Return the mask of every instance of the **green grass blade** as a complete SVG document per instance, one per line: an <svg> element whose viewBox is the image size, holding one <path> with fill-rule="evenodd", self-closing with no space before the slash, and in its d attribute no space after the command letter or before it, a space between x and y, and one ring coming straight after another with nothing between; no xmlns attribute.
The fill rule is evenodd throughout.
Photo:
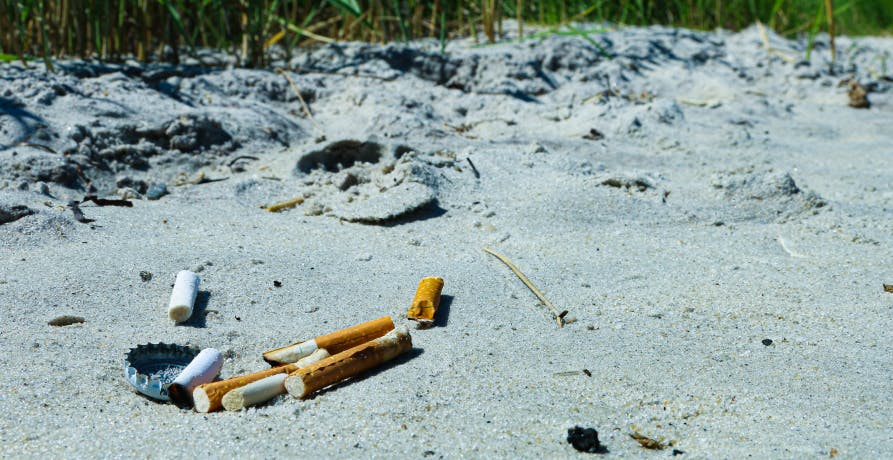
<svg viewBox="0 0 893 460"><path fill-rule="evenodd" d="M325 1L341 11L349 13L356 17L358 17L362 14L362 10L356 0L327 0Z"/></svg>

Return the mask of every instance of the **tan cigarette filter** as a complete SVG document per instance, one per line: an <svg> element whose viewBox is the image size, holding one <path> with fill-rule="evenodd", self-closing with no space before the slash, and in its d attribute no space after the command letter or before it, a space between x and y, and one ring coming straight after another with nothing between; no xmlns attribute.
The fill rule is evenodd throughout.
<svg viewBox="0 0 893 460"><path fill-rule="evenodd" d="M337 354L311 365L293 372L285 379L285 387L289 394L297 398L303 398L318 390L378 366L411 349L412 343L410 335L406 327L400 327L381 337Z"/></svg>
<svg viewBox="0 0 893 460"><path fill-rule="evenodd" d="M441 294L444 283L443 279L439 277L426 277L421 280L419 284L414 298L407 314L407 318L413 320L418 321L420 326L427 327L433 324L435 314L440 302Z"/></svg>
<svg viewBox="0 0 893 460"><path fill-rule="evenodd" d="M323 348L333 355L382 336L395 328L391 317L387 316L344 329L306 341L294 343L290 345L272 350L263 353L263 359L272 365L288 363L293 363L310 354L317 349Z"/></svg>

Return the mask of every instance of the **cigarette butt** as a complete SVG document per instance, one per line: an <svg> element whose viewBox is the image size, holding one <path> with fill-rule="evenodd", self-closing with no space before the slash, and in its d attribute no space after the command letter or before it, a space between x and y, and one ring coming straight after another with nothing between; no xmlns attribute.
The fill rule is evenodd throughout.
<svg viewBox="0 0 893 460"><path fill-rule="evenodd" d="M390 316L381 318L354 326L309 340L274 349L263 353L264 360L273 365L295 362L318 349L323 348L333 355L369 341L383 336L389 331L394 330L394 324Z"/></svg>
<svg viewBox="0 0 893 460"><path fill-rule="evenodd" d="M332 356L319 362L293 372L285 380L285 387L289 394L297 398L303 398L318 390L375 367L411 349L412 343L410 335L406 327L401 326L383 336Z"/></svg>
<svg viewBox="0 0 893 460"><path fill-rule="evenodd" d="M235 411L250 406L263 403L281 394L285 393L284 381L289 373L283 372L278 374L266 377L238 388L232 390L225 394L221 402L224 408L229 411ZM324 349L319 349L310 355L298 361L295 365L300 368L308 366L330 356L328 352Z"/></svg>
<svg viewBox="0 0 893 460"><path fill-rule="evenodd" d="M195 387L208 383L213 381L219 373L222 367L223 359L221 353L217 350L212 348L208 348L201 351L177 377L171 384L169 388L170 399L180 408L187 408L193 406L192 394Z"/></svg>
<svg viewBox="0 0 893 460"><path fill-rule="evenodd" d="M407 318L413 320L418 321L420 327L430 327L433 323L435 314L440 302L441 293L444 283L443 279L439 277L426 277L420 281L414 298L407 314Z"/></svg>
<svg viewBox="0 0 893 460"><path fill-rule="evenodd" d="M192 315L194 303L197 295L200 282L199 276L195 273L186 270L178 272L170 300L168 311L170 319L177 323L183 322L189 319Z"/></svg>
<svg viewBox="0 0 893 460"><path fill-rule="evenodd" d="M324 349L318 349L307 357L303 358L296 363L291 363L252 373L198 386L193 391L194 409L198 412L205 413L217 411L221 408L224 397L233 390L274 375L281 374L286 375L294 371L328 357L329 353Z"/></svg>

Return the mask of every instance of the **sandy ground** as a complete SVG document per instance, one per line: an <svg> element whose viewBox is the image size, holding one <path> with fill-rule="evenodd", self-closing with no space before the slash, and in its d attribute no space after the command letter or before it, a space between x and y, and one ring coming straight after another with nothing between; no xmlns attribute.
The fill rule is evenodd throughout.
<svg viewBox="0 0 893 460"><path fill-rule="evenodd" d="M584 39L566 36L476 48L468 41L451 42L443 55L434 41L392 46L345 44L321 47L282 61L314 117L308 118L285 77L275 71L61 61L56 75L18 65L0 66L0 351L0 444L8 457L188 457L569 458L583 456L564 440L574 425L597 428L608 457L759 458L882 458L893 454L892 297L881 284L893 282L889 249L893 240L893 83L889 68L893 39L839 39L839 61L830 66L825 38L805 62L805 43L770 36L771 53L755 27L739 33L704 33L656 27L622 29ZM245 412L198 414L137 396L123 379L122 356L136 344L159 341L218 348L226 356L222 377L266 368L261 352L388 314L402 322L419 278L433 274L447 281L437 327L413 332L414 350L396 362L303 401L286 396ZM189 324L175 327L165 315L174 275L183 268L201 271L203 299ZM516 263L571 322L562 330L526 287L482 246L492 247ZM79 206L89 223L78 222L67 204L92 190L102 196L132 198L133 208ZM847 79L866 87L871 109L848 107ZM294 210L270 214L258 206L298 196L308 199ZM629 434L637 432L664 442L664 451L644 450ZM58 328L47 323L58 315L80 315L86 322ZM200 175L214 181L177 186Z"/></svg>

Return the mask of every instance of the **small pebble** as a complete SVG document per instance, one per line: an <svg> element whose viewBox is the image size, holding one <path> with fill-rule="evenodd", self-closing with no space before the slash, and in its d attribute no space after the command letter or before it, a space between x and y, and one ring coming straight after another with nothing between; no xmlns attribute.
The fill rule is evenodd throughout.
<svg viewBox="0 0 893 460"><path fill-rule="evenodd" d="M48 322L49 325L59 327L75 324L85 323L85 319L82 317L68 315L65 315L54 318Z"/></svg>
<svg viewBox="0 0 893 460"><path fill-rule="evenodd" d="M768 346L772 345L773 341L773 340L766 338L768 339L763 339L762 342L763 345Z"/></svg>
<svg viewBox="0 0 893 460"><path fill-rule="evenodd" d="M154 275L150 272L146 271L141 271L139 274L141 279L143 282L147 282L151 280L153 276Z"/></svg>
<svg viewBox="0 0 893 460"><path fill-rule="evenodd" d="M152 200L157 200L164 196L168 194L167 186L163 183L152 183L149 187L146 193L147 199Z"/></svg>
<svg viewBox="0 0 893 460"><path fill-rule="evenodd" d="M273 282L274 287L278 288L282 287L282 285L281 281L275 280Z"/></svg>
<svg viewBox="0 0 893 460"><path fill-rule="evenodd" d="M568 429L567 440L575 449L581 452L594 453L599 452L601 446L598 437L598 433L596 429L592 428L584 428L577 426Z"/></svg>

